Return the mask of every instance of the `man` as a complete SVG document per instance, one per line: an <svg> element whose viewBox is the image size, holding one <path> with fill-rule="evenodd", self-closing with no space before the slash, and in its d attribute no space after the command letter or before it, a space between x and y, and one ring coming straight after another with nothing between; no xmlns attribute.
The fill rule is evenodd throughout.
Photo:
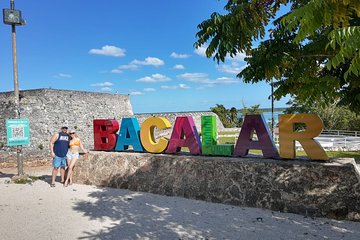
<svg viewBox="0 0 360 240"><path fill-rule="evenodd" d="M53 164L52 162L53 167L51 184L50 185L51 187L55 187L55 181L58 171L60 167L61 183L64 183L65 177L65 170L67 166L66 157L69 147L69 136L67 132L68 128L64 126L59 133L55 133L52 137L50 141L50 147L51 155L53 159Z"/></svg>

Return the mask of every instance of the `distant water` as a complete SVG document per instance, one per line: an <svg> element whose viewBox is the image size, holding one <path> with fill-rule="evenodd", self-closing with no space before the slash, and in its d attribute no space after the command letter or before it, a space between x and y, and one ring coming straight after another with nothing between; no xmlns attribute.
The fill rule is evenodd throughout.
<svg viewBox="0 0 360 240"><path fill-rule="evenodd" d="M267 123L271 123L272 115L272 113L270 112L263 112L263 117L264 115L265 120ZM274 111L274 120L277 125L278 121L278 116L279 114L283 114L283 112L279 111ZM239 114L238 116L240 117Z"/></svg>
<svg viewBox="0 0 360 240"><path fill-rule="evenodd" d="M272 113L270 112L264 112L263 115L265 119L265 120L267 123L271 122L272 117ZM275 123L278 123L278 116L279 114L283 114L283 112L279 111L274 111L274 119Z"/></svg>

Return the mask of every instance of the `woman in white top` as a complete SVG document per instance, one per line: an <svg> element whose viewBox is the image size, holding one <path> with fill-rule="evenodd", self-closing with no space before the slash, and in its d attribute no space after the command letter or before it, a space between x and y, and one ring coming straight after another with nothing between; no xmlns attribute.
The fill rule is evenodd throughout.
<svg viewBox="0 0 360 240"><path fill-rule="evenodd" d="M73 169L77 160L79 157L79 150L81 149L85 154L88 152L83 146L81 139L77 136L75 135L75 131L71 130L69 133L70 137L69 148L68 152L66 156L68 165L67 177L64 183L65 188L66 187L70 184L71 185L73 181L72 180L72 175Z"/></svg>

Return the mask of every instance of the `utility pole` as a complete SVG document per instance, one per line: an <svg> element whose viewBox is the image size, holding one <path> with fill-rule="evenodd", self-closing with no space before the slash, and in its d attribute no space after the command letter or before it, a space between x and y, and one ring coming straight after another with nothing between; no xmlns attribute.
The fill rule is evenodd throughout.
<svg viewBox="0 0 360 240"><path fill-rule="evenodd" d="M274 124L275 126L274 115L274 92L273 79L271 79L271 112L272 116L271 121L271 128L272 138L275 139Z"/></svg>
<svg viewBox="0 0 360 240"><path fill-rule="evenodd" d="M16 35L16 26L20 26L25 25L25 21L21 16L21 11L15 9L15 5L14 0L10 0L10 9L3 9L3 22L6 24L11 25L12 29L12 45L13 67L14 90L14 99L16 115L16 118L20 118L20 109L19 90L18 73L17 58ZM21 157L22 146L20 145L16 147L17 159L18 175L24 175L23 166L23 160Z"/></svg>

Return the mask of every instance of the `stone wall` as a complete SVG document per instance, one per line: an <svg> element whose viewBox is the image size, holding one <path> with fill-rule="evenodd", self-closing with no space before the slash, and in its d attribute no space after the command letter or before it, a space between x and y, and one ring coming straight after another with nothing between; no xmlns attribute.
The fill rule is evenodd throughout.
<svg viewBox="0 0 360 240"><path fill-rule="evenodd" d="M93 119L101 118L118 119L124 115L132 115L133 113L129 95L124 95L62 90L43 89L30 90L20 91L20 106L23 110L20 117L30 119L30 123L31 145L23 147L23 154L27 161L37 160L49 158L49 140L54 133L60 131L61 126L67 126L76 131L83 141L85 147L90 149L93 148ZM0 151L0 163L14 162L15 154L14 149L6 148L6 139L5 120L8 118L15 118L16 114L13 102L13 92L0 93L0 144L2 147Z"/></svg>
<svg viewBox="0 0 360 240"><path fill-rule="evenodd" d="M328 162L316 162L301 160L284 161L259 158L233 158L181 155L171 155L124 152L91 152L86 161L78 161L74 175L76 182L101 186L107 186L172 196L177 196L233 205L271 209L277 211L297 213L311 216L355 220L360 220L360 177L359 168L353 159L339 159Z"/></svg>

